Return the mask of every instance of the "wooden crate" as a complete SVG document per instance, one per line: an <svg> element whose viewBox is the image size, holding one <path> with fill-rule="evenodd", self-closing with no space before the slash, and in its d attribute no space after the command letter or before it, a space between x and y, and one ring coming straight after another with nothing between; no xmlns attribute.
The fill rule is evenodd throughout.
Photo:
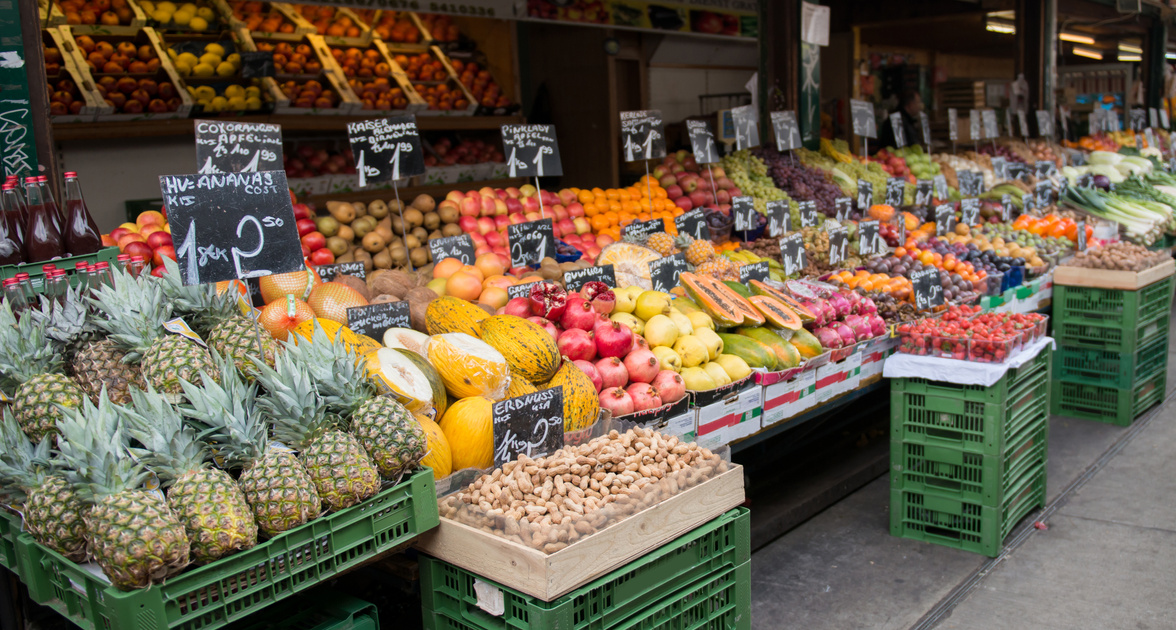
<svg viewBox="0 0 1176 630"><path fill-rule="evenodd" d="M389 47L401 52L413 52L418 53L423 52L434 43L431 36L420 19L418 13L406 11L401 12L389 10L377 10L369 22L375 38L384 40ZM414 43L395 41L389 38L385 38L376 30L380 21L385 15L404 16L412 23L420 34L419 40Z"/></svg>
<svg viewBox="0 0 1176 630"><path fill-rule="evenodd" d="M250 31L251 35L256 38L296 42L301 41L304 35L317 33L315 27L304 19L289 4L272 2L262 5L270 11L279 13L285 20L293 25L293 32L288 33L278 32ZM249 30L245 22L235 17L232 8L226 0L211 0L214 5L233 30Z"/></svg>
<svg viewBox="0 0 1176 630"><path fill-rule="evenodd" d="M194 103L193 115L197 117L212 117L267 113L272 111L273 102L272 96L275 83L273 77L245 78L239 73L226 77L216 75L209 77L199 77L192 75L181 77L187 85L194 88L204 85L212 86L220 92L230 83L246 87L255 86L259 88L262 94L262 105L260 109L236 111L206 112L199 103ZM248 32L243 29L232 30L227 29L200 33L190 31L176 32L166 36L172 41L163 40L164 46L178 54L184 52L175 48L194 43L199 45L201 50L210 43L222 43L228 41L233 47L232 51L226 48L227 52L256 51ZM200 55L201 53L191 50L192 54Z"/></svg>
<svg viewBox="0 0 1176 630"><path fill-rule="evenodd" d="M65 17L58 4L50 0L38 0L38 6L39 20L42 28L54 27L65 23Z"/></svg>
<svg viewBox="0 0 1176 630"><path fill-rule="evenodd" d="M417 113L422 116L471 116L477 110L478 102L464 85L460 81L448 57L439 47L434 45L429 47L426 52L433 59L441 63L447 76L443 81L416 81L412 82L413 89L420 95L423 101L428 101L417 85L428 86L443 83L452 90L456 90L463 94L468 104L465 108L447 110L433 109L427 107ZM401 51L396 47L389 46L389 50L394 54L401 54L418 55L423 53L413 53L406 51Z"/></svg>
<svg viewBox="0 0 1176 630"><path fill-rule="evenodd" d="M1152 284L1176 273L1176 260L1168 259L1158 265L1139 272L1097 269L1065 266L1058 266L1054 271L1053 284L1058 285L1086 287L1133 291Z"/></svg>
<svg viewBox="0 0 1176 630"><path fill-rule="evenodd" d="M114 109L106 103L102 95L98 90L87 65L86 66L75 42L56 26L42 30L43 45L57 48L62 53L62 62L60 72L55 76L48 76L47 78L51 91L57 81L67 78L72 80L76 86L77 95L81 97L83 104L82 109L76 114L54 115L50 117L53 122L69 123L76 122L92 122L98 114L110 114Z"/></svg>
<svg viewBox="0 0 1176 630"><path fill-rule="evenodd" d="M365 47L369 46L372 42L374 34L370 26L361 18L350 9L345 7L336 7L336 16L345 16L350 18L361 31L360 37L353 37L322 35L329 46L346 46Z"/></svg>
<svg viewBox="0 0 1176 630"><path fill-rule="evenodd" d="M147 24L146 16L139 5L133 0L128 0L127 4L133 15L130 23L126 25L78 24L69 24L62 13L59 25L67 25L71 27L74 35L87 35L94 36L111 35L134 36ZM50 21L55 19L51 13ZM60 8L54 7L59 12Z"/></svg>
<svg viewBox="0 0 1176 630"><path fill-rule="evenodd" d="M511 588L549 602L655 549L742 503L744 499L743 467L733 464L727 471L616 523L555 553L545 554L536 549L450 519L442 517L439 527L424 534L415 542L416 547L428 554Z"/></svg>
<svg viewBox="0 0 1176 630"><path fill-rule="evenodd" d="M302 43L309 45L323 68L317 75L276 75L271 90L275 103L274 114L325 115L347 116L354 115L360 104L359 99L349 87L341 69L335 60L326 44L320 36L312 34L302 35ZM333 90L340 98L338 107L326 109L296 107L281 87L290 80L301 82L312 79L320 82L324 87ZM257 50L255 34L246 33L247 50Z"/></svg>
<svg viewBox="0 0 1176 630"><path fill-rule="evenodd" d="M124 73L119 77L150 78L158 83L167 82L172 84L181 103L175 111L158 113L145 111L141 113L115 113L111 110L100 112L97 121L127 121L172 119L189 117L194 101L186 89L186 85L175 69L158 33L152 27L142 27L132 35L112 33L108 34L86 33L78 33L73 27L66 25L57 28L76 46L76 37L86 34L96 42L106 41L116 45L121 41L132 41L139 46L146 44L152 47L160 62L160 66L155 72L139 75ZM114 76L91 72L91 76L95 76L95 82L101 80L103 76ZM83 61L81 67L89 72L89 67Z"/></svg>

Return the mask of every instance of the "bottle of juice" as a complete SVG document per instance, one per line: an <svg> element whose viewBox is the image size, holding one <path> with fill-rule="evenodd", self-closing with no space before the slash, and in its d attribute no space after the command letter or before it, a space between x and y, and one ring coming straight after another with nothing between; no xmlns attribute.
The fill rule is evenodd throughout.
<svg viewBox="0 0 1176 630"><path fill-rule="evenodd" d="M25 243L26 261L31 262L47 261L64 256L66 252L61 234L52 218L56 207L47 206L36 177L30 177L25 179L25 190L28 202L29 219L25 231Z"/></svg>
<svg viewBox="0 0 1176 630"><path fill-rule="evenodd" d="M56 202L49 185L47 176L38 176L38 184L42 193L42 198L46 206L50 210L58 229L64 239L65 228L65 215L62 209Z"/></svg>
<svg viewBox="0 0 1176 630"><path fill-rule="evenodd" d="M85 204L76 172L65 172L65 200L66 212L64 236L66 250L70 256L77 256L91 254L102 248L101 236Z"/></svg>

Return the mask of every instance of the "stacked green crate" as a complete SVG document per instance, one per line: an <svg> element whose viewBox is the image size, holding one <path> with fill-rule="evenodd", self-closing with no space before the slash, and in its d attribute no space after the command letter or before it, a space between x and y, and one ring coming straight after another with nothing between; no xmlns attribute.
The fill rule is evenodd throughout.
<svg viewBox="0 0 1176 630"><path fill-rule="evenodd" d="M1055 285L1053 318L1054 336L1057 342L1052 390L1052 413L1125 426L1164 397L1166 377L1173 275L1133 291L1088 287Z"/></svg>
<svg viewBox="0 0 1176 630"><path fill-rule="evenodd" d="M572 630L690 630L698 628L722 628L735 630L750 628L750 512L745 508L736 508L646 555L549 602L518 592L451 564L424 555L420 557L422 608L425 630L535 630L557 628Z"/></svg>
<svg viewBox="0 0 1176 630"><path fill-rule="evenodd" d="M1051 360L1048 346L1029 362L1008 372L993 386L961 385L918 378L891 379L891 497L890 514L892 535L936 543L996 557L1005 538L1020 519L1045 503L1045 495Z"/></svg>

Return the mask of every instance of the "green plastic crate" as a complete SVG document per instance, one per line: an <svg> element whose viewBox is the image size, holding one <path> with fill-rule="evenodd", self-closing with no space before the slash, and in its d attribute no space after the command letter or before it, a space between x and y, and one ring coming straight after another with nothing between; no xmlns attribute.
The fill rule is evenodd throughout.
<svg viewBox="0 0 1176 630"><path fill-rule="evenodd" d="M1166 364L1159 372L1143 380L1131 388L1104 387L1066 381L1053 381L1052 394L1052 414L1108 423L1121 426L1129 426L1135 419L1164 398L1167 376Z"/></svg>
<svg viewBox="0 0 1176 630"><path fill-rule="evenodd" d="M301 603L275 606L235 626L233 630L380 630L378 611L376 605L328 588L321 588L313 591L313 604Z"/></svg>
<svg viewBox="0 0 1176 630"><path fill-rule="evenodd" d="M938 446L897 442L891 442L891 488L923 492L930 490L952 494L963 500L990 506L1000 506L1011 484L1028 470L1043 465L1047 459L1048 420L1043 416L1039 421L1025 428L1003 455L984 455Z"/></svg>
<svg viewBox="0 0 1176 630"><path fill-rule="evenodd" d="M193 568L149 589L123 592L111 587L107 581L22 534L16 541L23 575L33 601L53 608L80 627L92 630L211 630L245 618L266 607L304 591L407 542L439 523L433 473L425 468L395 486L356 506L319 518L251 548L205 566Z"/></svg>
<svg viewBox="0 0 1176 630"><path fill-rule="evenodd" d="M729 566L702 577L613 625L603 626L604 630L746 630L751 627L750 604L750 560L737 566ZM501 625L487 626L465 619L457 619L443 612L433 612L424 614L424 629L429 630L485 630L502 627ZM557 629L566 626L536 626L536 628Z"/></svg>
<svg viewBox="0 0 1176 630"><path fill-rule="evenodd" d="M1027 471L1011 485L1003 504L993 507L962 500L956 496L935 491L917 492L907 489L892 489L890 509L891 535L913 539L978 553L993 557L999 555L1004 540L1020 520L1037 508L1045 505L1046 483L1045 463Z"/></svg>
<svg viewBox="0 0 1176 630"><path fill-rule="evenodd" d="M0 276L4 279L15 277L18 273L28 273L33 287L38 293L42 290L44 275L43 268L44 264L54 264L58 269L67 270L67 277L73 286L77 286L81 278L72 272L78 263L83 262L90 264L105 262L114 265L120 252L118 247L107 247L89 255L59 258L55 260L17 265L0 266Z"/></svg>
<svg viewBox="0 0 1176 630"><path fill-rule="evenodd" d="M23 527L22 516L0 507L0 565L16 574L20 575L19 559L16 547L17 538L21 535Z"/></svg>
<svg viewBox="0 0 1176 630"><path fill-rule="evenodd" d="M1169 337L1167 327L1162 327L1158 335L1132 353L1123 353L1098 349L1064 346L1059 346L1054 357L1054 376L1057 380L1116 388L1130 388L1140 380L1146 380L1160 369L1166 367L1169 347Z"/></svg>
<svg viewBox="0 0 1176 630"><path fill-rule="evenodd" d="M891 441L913 443L951 448L967 452L988 455L1002 455L1013 444L1012 439L1026 427L1043 419L1049 412L1050 383L1047 370L1036 374L1015 387L1011 398L1000 403L988 403L949 397L891 391Z"/></svg>
<svg viewBox="0 0 1176 630"><path fill-rule="evenodd" d="M709 579L724 569L748 563L750 556L750 512L745 508L736 508L682 536L652 552L549 603L499 585L454 565L425 556L420 559L422 609L425 616L437 613L477 628L520 630L558 628L582 630L601 630L615 627L623 620L664 600L680 589L700 579ZM480 608L475 590L476 579L500 590L505 602L502 616L494 616Z"/></svg>
<svg viewBox="0 0 1176 630"><path fill-rule="evenodd" d="M1048 374L1051 362L1051 349L1047 344L1038 355L1018 368L1009 369L1005 375L996 383L990 386L957 384L920 378L904 378L888 379L891 385L892 403L895 399L895 394L909 393L948 397L977 402L1001 404L1016 395L1019 387L1040 373Z"/></svg>
<svg viewBox="0 0 1176 630"><path fill-rule="evenodd" d="M1137 349L1166 332L1170 317L1173 281L1174 276L1170 276L1135 291L1056 285L1053 301L1053 335L1061 346L1091 348L1133 354Z"/></svg>

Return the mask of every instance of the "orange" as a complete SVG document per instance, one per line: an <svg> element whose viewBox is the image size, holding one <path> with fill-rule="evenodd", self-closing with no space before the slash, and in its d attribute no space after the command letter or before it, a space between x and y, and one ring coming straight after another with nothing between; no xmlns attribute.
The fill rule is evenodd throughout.
<svg viewBox="0 0 1176 630"><path fill-rule="evenodd" d="M595 197L591 191L587 190L580 190L578 194L578 199L580 203L585 205L593 203Z"/></svg>
<svg viewBox="0 0 1176 630"><path fill-rule="evenodd" d="M310 295L312 288L322 282L318 274L308 265L305 271L269 275L259 278L259 287L264 302L268 304L273 301L288 294L292 294L299 299L305 299Z"/></svg>

